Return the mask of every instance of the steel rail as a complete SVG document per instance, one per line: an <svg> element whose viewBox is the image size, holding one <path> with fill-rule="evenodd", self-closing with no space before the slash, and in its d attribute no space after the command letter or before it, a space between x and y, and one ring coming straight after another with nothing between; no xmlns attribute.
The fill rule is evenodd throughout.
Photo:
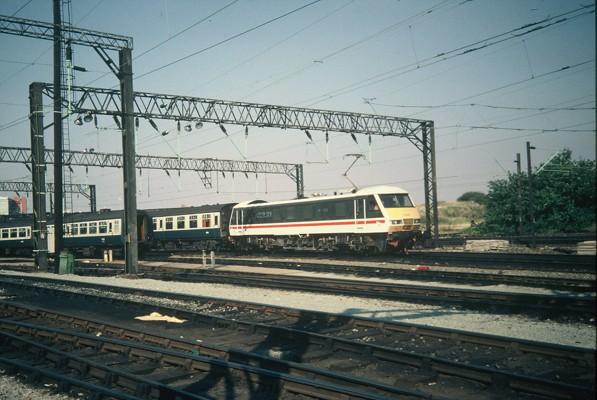
<svg viewBox="0 0 597 400"><path fill-rule="evenodd" d="M510 312L514 311L520 313L539 312L544 316L561 315L582 317L595 315L595 296L574 296L521 293L448 287L412 285L369 281L286 275L264 273L209 270L182 270L174 268L167 270L162 266L156 271L144 266L143 273L144 277L153 279L192 282L205 282L269 288L297 291L303 291L360 297L369 297L428 304L457 305L466 308L492 308ZM123 272L116 269L111 270L95 267L79 267L75 272L80 275L113 275Z"/></svg>
<svg viewBox="0 0 597 400"><path fill-rule="evenodd" d="M0 275L0 284L18 288L22 286L42 291L38 284L52 284L68 286L76 285L77 288L102 291L108 290L113 293L126 294L140 294L144 296L160 298L164 297L182 301L211 303L219 307L230 306L240 310L247 310L250 314L267 315L276 312L282 315L297 317L306 313L316 320L341 319L348 325L355 327L368 327L378 329L385 334L398 333L405 333L433 338L438 338L477 345L485 345L494 347L504 350L514 348L522 353L535 354L575 360L583 362L593 360L595 351L584 348L540 342L448 328L436 327L419 324L334 314L316 311L310 311L228 299L146 289L120 287L94 283L74 282L69 280L54 278L41 278L29 276L22 276L12 277Z"/></svg>
<svg viewBox="0 0 597 400"><path fill-rule="evenodd" d="M450 246L465 245L467 241L482 240L505 240L510 243L527 245L533 240L533 236L523 235L508 235L504 236L494 235L464 236L456 235L445 235L439 237L438 242L441 246ZM595 233L582 233L559 234L546 236L537 236L534 238L537 245L575 245L579 242L595 240L596 236Z"/></svg>
<svg viewBox="0 0 597 400"><path fill-rule="evenodd" d="M303 377L292 376L258 367L230 362L222 359L198 355L125 340L120 340L16 321L2 320L0 324L0 336L11 341L18 341L31 348L37 349L50 361L54 361L62 367L70 366L69 362L73 362L75 369L81 371L82 368L94 368L103 370L108 375L122 377L127 381L133 381L141 397L145 397L151 391L158 391L157 398L210 399L210 396L197 395L154 380L143 378L143 375L129 373L118 368L109 367L80 356L48 346L37 341L24 338L19 335L28 334L36 338L71 344L81 345L95 349L108 349L108 351L143 358L181 368L189 372L182 374L185 378L192 373L198 374L220 369L237 371L250 376L252 382L259 381L266 386L275 382L281 382L282 386L281 391L291 393L307 395L321 399L329 399L333 398L381 400L385 398L373 394L361 393L348 387L342 387L322 382L315 382ZM113 378L108 381L119 384L119 379ZM2 331L7 329L15 333Z"/></svg>
<svg viewBox="0 0 597 400"><path fill-rule="evenodd" d="M37 367L38 359L30 360L26 363L13 357L1 356L0 362L21 369L27 370L36 374L40 374L53 379L90 390L94 393L110 395L120 399L140 399L148 389L157 391L159 396L186 399L208 400L208 398L172 388L155 381L92 361L85 357L80 357L68 352L58 350L34 340L29 340L20 336L26 329L30 329L29 333L47 340L50 336L59 337L64 340L69 336L68 332L34 325L5 320L0 322L0 329L5 329L9 325L13 325L16 334L0 331L0 349L5 343L14 346L16 342L20 344L21 350L28 349L35 349L26 353L32 355L45 356L48 362L55 362L55 368L70 368L67 373L56 373L50 374L51 369ZM114 384L118 386L121 380L135 383L139 389L144 388L133 396L109 388L110 384ZM80 372L87 378L92 377L99 379L103 378L108 384L104 387L98 384L90 384L83 379L73 379L68 374L74 370ZM94 337L90 335L69 335L75 338L71 341L78 341L118 344L101 338ZM49 335L38 335L43 332L49 332ZM97 375L93 376L93 370Z"/></svg>
<svg viewBox="0 0 597 400"><path fill-rule="evenodd" d="M546 379L513 373L497 369L473 365L386 347L370 343L356 342L346 339L288 328L249 322L237 319L227 320L222 317L207 315L176 308L159 306L158 310L185 318L204 321L215 326L231 326L242 332L262 331L268 335L275 335L295 340L302 337L308 337L309 343L326 345L335 348L371 355L385 361L400 363L417 368L429 368L436 373L468 379L487 385L494 384L504 385L510 389L520 392L539 394L553 398L593 398L594 389ZM537 354L556 354L590 363L594 354L591 350L586 351L565 346L552 345L508 338L502 338L476 334L464 333L463 339L476 337L476 341L481 344L494 341L501 342L505 348L515 348L523 352L529 349ZM34 286L29 288L47 294L57 293L77 299L84 299L96 301L106 301L111 304L120 303L140 306L138 302L129 300L118 300L95 295ZM150 295L157 295L161 292L134 289L111 288L120 292ZM430 336L451 331L457 335L446 337L461 339L455 330L438 329L425 327L421 332L427 329ZM167 293L161 293L162 296L196 301L199 297ZM384 325L382 321L369 321L369 326L377 328ZM104 285L96 285L82 284L81 286L102 288L105 294L107 287ZM3 283L17 288L25 283L7 282L3 279ZM72 282L62 281L62 284L72 285ZM417 330L414 324L410 324L412 329ZM305 311L295 310L299 315ZM263 308L273 308L269 306L261 306ZM32 281L27 277L24 281ZM309 313L314 315L325 313ZM157 309L154 304L151 309ZM395 324L388 324L387 328Z"/></svg>
<svg viewBox="0 0 597 400"><path fill-rule="evenodd" d="M137 340L150 345L211 357L223 359L234 363L252 365L267 365L267 369L277 372L305 378L315 381L321 381L340 386L348 385L352 388L363 392L386 396L399 396L403 395L426 399L431 397L421 393L401 389L397 387L367 380L352 376L339 374L326 370L312 367L295 362L270 357L238 349L204 343L199 343L173 336L167 336L159 335L154 332L136 330L117 325L104 321L94 320L56 312L48 309L38 307L34 308L10 302L0 301L0 310L11 312L22 318L40 318L57 323L63 322L72 326L82 327L86 331L99 331L104 336L122 339Z"/></svg>
<svg viewBox="0 0 597 400"><path fill-rule="evenodd" d="M358 276L423 281L436 281L458 283L468 283L478 285L505 284L547 288L560 290L564 289L579 292L588 291L595 292L597 284L594 279L557 278L544 276L512 275L470 272L440 271L431 269L422 271L378 265L373 266L323 263L323 262L257 259L219 257L214 260L220 265L237 265L263 267L283 268L316 272L346 273ZM202 264L202 258L198 257L158 257L144 258L152 261L157 260L184 263ZM141 264L141 269L145 268Z"/></svg>
<svg viewBox="0 0 597 400"><path fill-rule="evenodd" d="M410 263L423 261L436 262L441 264L456 263L474 264L477 266L482 265L486 267L494 266L502 268L506 266L517 268L527 268L530 266L535 266L539 267L543 270L558 270L562 271L573 270L579 270L591 272L595 272L595 267L596 257L589 255L577 255L547 254L531 253L527 254L517 253L496 253L488 252L484 253L476 252L416 251L412 251L405 257L401 257L396 260Z"/></svg>
<svg viewBox="0 0 597 400"><path fill-rule="evenodd" d="M597 258L593 255L559 254L524 253L481 252L412 250L407 255L389 254L372 256L360 254L327 253L323 255L308 251L295 251L291 253L281 251L257 254L265 259L274 256L289 258L296 257L316 259L330 259L348 261L354 261L359 260L368 261L391 262L409 264L431 263L444 266L473 267L488 269L526 269L530 268L549 271L572 272L596 272L595 266ZM149 254L170 254L197 253L197 250L174 249L176 250L154 250Z"/></svg>

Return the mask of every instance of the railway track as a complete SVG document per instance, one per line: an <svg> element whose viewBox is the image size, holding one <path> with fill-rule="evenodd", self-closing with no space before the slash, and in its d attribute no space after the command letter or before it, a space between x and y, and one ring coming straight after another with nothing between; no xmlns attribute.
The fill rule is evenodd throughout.
<svg viewBox="0 0 597 400"><path fill-rule="evenodd" d="M357 276L407 280L428 281L478 285L494 285L498 284L537 287L556 290L565 290L581 292L595 292L597 283L594 279L582 279L554 277L548 277L541 275L516 275L496 273L465 272L429 270L418 270L390 267L379 264L375 266L368 266L342 263L314 262L308 260L239 258L228 258L217 258L216 263L222 265L237 265L280 268L318 272L349 274ZM202 257L189 257L171 256L169 257L153 257L153 260L158 261L197 264L202 264Z"/></svg>
<svg viewBox="0 0 597 400"><path fill-rule="evenodd" d="M510 243L528 245L534 241L536 245L575 245L580 242L595 240L595 233L572 233L570 234L564 234L548 236L536 236L534 237L526 235L506 236L472 236L468 237L454 236L444 236L439 238L439 246L464 245L467 240L506 240Z"/></svg>
<svg viewBox="0 0 597 400"><path fill-rule="evenodd" d="M260 398L265 399L302 399L305 395L315 399L343 398L350 399L379 399L388 398L369 393L360 393L347 385L339 386L254 366L231 361L224 358L193 354L188 345L185 351L169 346L157 346L145 337L145 332L126 330L113 327L108 337L74 331L68 327L69 323L92 326L92 321L70 318L45 312L45 317L53 318L53 324L60 316L67 326L59 328L46 326L47 320L37 324L4 318L0 323L0 364L34 375L42 376L59 383L64 392L73 387L86 390L92 397L100 395L112 398L127 399L153 398L158 399L199 399L203 400L234 397L240 399ZM168 338L154 336L150 339L166 342ZM130 341L130 336L143 337L143 341ZM23 318L22 310L14 310L22 313L7 316ZM98 323L103 332L111 327ZM235 354L235 358L242 358L242 354ZM123 338L113 338L117 335Z"/></svg>
<svg viewBox="0 0 597 400"><path fill-rule="evenodd" d="M390 254L373 256L354 254L340 254L330 253L321 255L311 252L273 252L265 254L255 253L257 257L264 259L298 257L312 259L333 260L346 262L355 261L363 261L383 263L387 262L407 264L423 264L447 266L468 267L491 269L534 270L556 272L596 273L596 256L588 255L521 253L442 251L414 250L405 255ZM162 258L166 255L172 255L177 256L183 254L201 256L197 250L154 250L146 254L144 259L149 260L156 258ZM235 254L220 253L219 258L229 259L233 257L238 258Z"/></svg>
<svg viewBox="0 0 597 400"><path fill-rule="evenodd" d="M485 268L501 268L508 267L514 269L526 269L531 268L539 270L567 272L595 272L596 256L586 255L550 254L528 253L523 254L513 253L485 253L433 251L412 251L405 257L398 257L397 261L408 263L416 263L425 262L436 263L442 265L449 265L454 264L466 266L467 265L483 266Z"/></svg>
<svg viewBox="0 0 597 400"><path fill-rule="evenodd" d="M458 306L466 309L485 310L501 313L513 313L530 314L543 318L591 318L595 312L595 297L591 295L551 295L468 289L449 287L410 285L348 279L340 279L263 273L211 270L207 269L193 270L161 267L143 267L141 271L145 278L186 282L204 282L303 291L360 297L366 297L429 304ZM106 268L99 266L77 267L75 272L80 275L114 275L124 272L119 268Z"/></svg>
<svg viewBox="0 0 597 400"><path fill-rule="evenodd" d="M587 281L579 280L586 286L577 286L578 295L567 295L537 294L449 287L412 285L350 279L338 279L265 273L212 270L213 269L183 269L160 264L160 266L142 266L141 271L143 277L167 281L196 282L204 282L322 293L360 297L378 298L426 304L458 306L464 309L485 310L496 313L517 313L531 315L541 318L589 319L595 314L594 281L587 286ZM94 263L95 264L79 264L74 272L79 275L96 276L109 276L122 275L124 271L122 265ZM7 265L8 269L31 271L31 266L14 266ZM556 283L558 279L554 278L551 281L553 288L560 289L567 287L563 284L559 287ZM401 278L398 272L394 272L396 278ZM544 278L532 278L541 282ZM574 280L562 280L571 284ZM417 272L421 277L426 272ZM464 279L456 283L464 283ZM524 278L518 282L524 283Z"/></svg>
<svg viewBox="0 0 597 400"><path fill-rule="evenodd" d="M15 322L44 326L51 321L78 327L94 337L99 331L104 337L123 329L127 337L156 346L169 341L171 346L185 352L220 359L247 366L257 363L262 367L272 364L272 369L283 368L286 375L294 377L310 369L326 371L332 376L350 383L346 385L358 394L363 383L376 389L368 393L385 398L539 398L581 399L594 397L594 351L460 331L306 311L147 290L118 288L54 280L50 282L39 279L10 279L2 277L0 285L13 299L0 308L14 313L14 307L22 310ZM142 332L138 328L130 327L133 316L155 311L187 320L185 340L174 340L184 331L162 324L152 324ZM89 321L90 315L113 321L107 322ZM231 354L231 347L242 350ZM54 316L68 311L68 316ZM166 298L169 306L160 305ZM52 307L60 312L45 310Z"/></svg>

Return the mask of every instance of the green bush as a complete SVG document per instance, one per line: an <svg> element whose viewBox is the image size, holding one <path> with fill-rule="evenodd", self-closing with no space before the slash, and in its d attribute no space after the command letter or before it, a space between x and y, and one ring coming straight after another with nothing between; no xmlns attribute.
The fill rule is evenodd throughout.
<svg viewBox="0 0 597 400"><path fill-rule="evenodd" d="M463 194L459 197L458 196L457 201L470 201L475 202L482 205L485 205L487 201L487 195L483 193L479 192L471 191L472 192L467 192Z"/></svg>
<svg viewBox="0 0 597 400"><path fill-rule="evenodd" d="M530 209L534 211L536 233L577 232L595 225L595 161L589 160L573 161L569 150L564 150L551 160L541 171L535 170L532 177L533 201L530 205L528 196L529 180L526 174L509 174L507 178L489 182L489 190L484 223L481 228L485 232L508 234L517 233L519 207L522 213L522 235L531 231Z"/></svg>

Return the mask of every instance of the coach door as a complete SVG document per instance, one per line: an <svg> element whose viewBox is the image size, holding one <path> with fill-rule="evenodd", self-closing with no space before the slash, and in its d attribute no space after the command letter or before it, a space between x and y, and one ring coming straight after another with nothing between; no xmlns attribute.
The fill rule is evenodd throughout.
<svg viewBox="0 0 597 400"><path fill-rule="evenodd" d="M47 240L48 252L50 253L54 253L55 251L55 241L54 226L52 225L47 225Z"/></svg>
<svg viewBox="0 0 597 400"><path fill-rule="evenodd" d="M364 225L365 213L365 199L360 198L362 199L355 199L354 202L354 208L355 224L358 230L359 229L363 229Z"/></svg>

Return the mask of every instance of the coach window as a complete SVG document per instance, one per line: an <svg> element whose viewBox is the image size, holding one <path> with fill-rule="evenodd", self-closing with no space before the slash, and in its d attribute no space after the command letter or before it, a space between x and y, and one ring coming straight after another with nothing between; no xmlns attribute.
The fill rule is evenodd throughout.
<svg viewBox="0 0 597 400"><path fill-rule="evenodd" d="M9 230L7 229L2 229L1 232L2 238L4 239L9 237Z"/></svg>
<svg viewBox="0 0 597 400"><path fill-rule="evenodd" d="M99 233L102 234L106 234L107 232L107 223L106 221L103 221L99 222Z"/></svg>
<svg viewBox="0 0 597 400"><path fill-rule="evenodd" d="M152 220L153 230L156 231L158 226L157 220L158 222L157 218L152 218Z"/></svg>
<svg viewBox="0 0 597 400"><path fill-rule="evenodd" d="M92 235L97 234L97 222L90 222L89 225L89 234Z"/></svg>
<svg viewBox="0 0 597 400"><path fill-rule="evenodd" d="M214 215L214 227L217 227L219 224L219 217L218 215Z"/></svg>
<svg viewBox="0 0 597 400"><path fill-rule="evenodd" d="M17 228L11 228L10 231L10 237L12 238L16 238L17 236Z"/></svg>
<svg viewBox="0 0 597 400"><path fill-rule="evenodd" d="M113 233L113 223L111 220L108 224L108 233Z"/></svg>
<svg viewBox="0 0 597 400"><path fill-rule="evenodd" d="M178 216L177 219L177 229L185 229L185 217L183 216Z"/></svg>
<svg viewBox="0 0 597 400"><path fill-rule="evenodd" d="M30 238L31 236L31 228L27 228L27 237Z"/></svg>
<svg viewBox="0 0 597 400"><path fill-rule="evenodd" d="M210 227L211 225L211 216L208 214L203 214L202 217L202 227Z"/></svg>
<svg viewBox="0 0 597 400"><path fill-rule="evenodd" d="M165 221L165 229L168 230L172 230L173 228L173 217L167 217Z"/></svg>
<svg viewBox="0 0 597 400"><path fill-rule="evenodd" d="M87 223L81 223L79 227L79 231L80 235L86 235L87 233Z"/></svg>
<svg viewBox="0 0 597 400"><path fill-rule="evenodd" d="M27 232L26 228L19 228L18 235L21 238L23 238L27 236Z"/></svg>
<svg viewBox="0 0 597 400"><path fill-rule="evenodd" d="M72 236L78 236L79 232L79 228L78 230L79 225L77 223L73 223L72 225L71 232Z"/></svg>
<svg viewBox="0 0 597 400"><path fill-rule="evenodd" d="M198 219L197 215L191 215L189 218L189 228L193 229L197 228L198 224Z"/></svg>

